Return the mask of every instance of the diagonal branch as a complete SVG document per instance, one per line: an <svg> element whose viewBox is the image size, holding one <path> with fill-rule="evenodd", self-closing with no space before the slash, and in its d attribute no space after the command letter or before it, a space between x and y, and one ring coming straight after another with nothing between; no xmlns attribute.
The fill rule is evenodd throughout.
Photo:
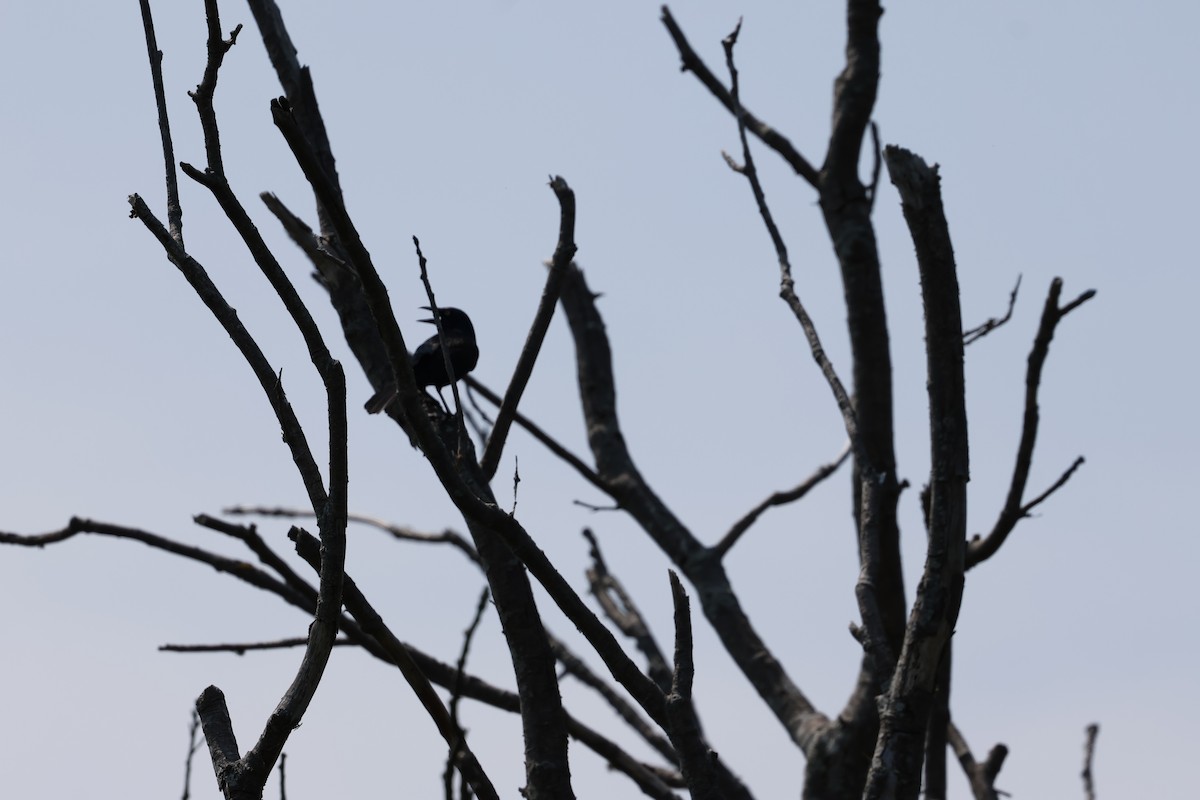
<svg viewBox="0 0 1200 800"><path fill-rule="evenodd" d="M560 227L557 245L550 261L547 278L536 314L486 445L480 465L485 477L490 480L495 474L505 442L523 392L529 380L557 304L565 273L577 250L574 238L575 216L575 195L563 178L554 175L549 183L560 204Z"/></svg>
<svg viewBox="0 0 1200 800"><path fill-rule="evenodd" d="M747 178L760 213L776 251L781 273L780 295L793 311L808 341L811 353L833 393L853 449L860 464L869 463L858 434L857 416L852 402L824 349L814 323L795 291L790 262L786 246L767 203L748 143L745 114L740 104L738 72L732 55L741 27L740 21L734 31L723 40L727 64L731 77L732 110L737 121L744 162L739 168L727 155L728 164Z"/></svg>
<svg viewBox="0 0 1200 800"><path fill-rule="evenodd" d="M1020 273L1010 294L1007 308L1005 314L1000 318L993 317L976 327L963 332L964 345L969 345L982 338L1011 320L1021 283L1021 277Z"/></svg>
<svg viewBox="0 0 1200 800"><path fill-rule="evenodd" d="M795 172L816 188L820 182L818 172L796 149L787 138L743 108L739 108L737 101L704 63L691 47L668 7L663 5L661 20L667 29L681 57L681 71L691 71L697 78L730 112L743 118L748 129L769 147L777 152L792 167Z"/></svg>
<svg viewBox="0 0 1200 800"><path fill-rule="evenodd" d="M617 416L611 348L593 295L577 265L571 265L561 300L575 343L579 387L589 441L598 475L620 507L630 514L697 589L704 613L729 653L791 737L805 751L814 746L830 721L809 702L759 636L740 604L722 564L695 537L652 490L632 459Z"/></svg>
<svg viewBox="0 0 1200 800"><path fill-rule="evenodd" d="M848 442L835 460L820 467L800 484L792 489L774 493L758 504L736 523L731 528L713 549L720 557L724 557L743 535L767 509L797 501L835 472L846 460L850 454L850 446Z"/></svg>

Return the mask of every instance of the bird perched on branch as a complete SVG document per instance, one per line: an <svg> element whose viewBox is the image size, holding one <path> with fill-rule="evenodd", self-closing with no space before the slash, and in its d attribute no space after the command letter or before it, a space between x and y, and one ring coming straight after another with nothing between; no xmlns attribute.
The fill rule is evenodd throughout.
<svg viewBox="0 0 1200 800"><path fill-rule="evenodd" d="M443 334L451 368L451 376L447 375L445 358L442 347L442 340L436 333L420 345L412 355L413 370L418 387L434 386L447 409L441 388L462 378L476 366L479 354L473 326L467 314L458 308L439 308ZM393 387L374 394L365 406L368 412L374 414L383 410L397 397L397 390ZM419 321L436 325L434 317ZM421 307L432 312L432 307Z"/></svg>

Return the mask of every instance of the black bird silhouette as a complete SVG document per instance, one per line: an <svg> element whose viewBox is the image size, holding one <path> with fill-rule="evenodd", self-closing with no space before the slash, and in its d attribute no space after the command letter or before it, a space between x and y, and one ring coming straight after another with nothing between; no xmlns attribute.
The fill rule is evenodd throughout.
<svg viewBox="0 0 1200 800"><path fill-rule="evenodd" d="M439 309L443 332L453 377L448 377L440 338L436 333L420 345L412 355L413 369L417 385L421 387L433 386L437 392L448 412L448 407L441 393L441 388L462 378L476 366L479 354L473 326L467 314L460 309L448 307ZM378 413L386 408L395 398L398 393L394 386L372 396L365 406L369 413ZM433 318L419 320L425 323L436 324ZM430 307L421 308L432 311Z"/></svg>

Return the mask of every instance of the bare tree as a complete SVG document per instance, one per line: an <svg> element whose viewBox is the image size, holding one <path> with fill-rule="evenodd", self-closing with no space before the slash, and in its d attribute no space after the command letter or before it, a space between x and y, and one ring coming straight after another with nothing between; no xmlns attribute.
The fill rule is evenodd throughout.
<svg viewBox="0 0 1200 800"><path fill-rule="evenodd" d="M62 530L40 535L0 534L5 543L40 547L86 533L132 539L226 572L295 606L313 618L307 639L205 646L239 652L270 647L304 646L305 658L252 748L240 750L220 689L208 687L195 703L218 782L226 798L259 798L290 732L300 723L334 645L351 644L396 667L420 700L447 748L446 797L454 796L452 769L461 776L460 796L499 797L458 722L457 708L465 698L518 714L525 743L526 798L573 798L568 756L570 738L593 750L650 797L750 798L751 792L711 747L694 700L693 600L746 680L807 760L802 795L813 799L946 797L946 750L953 750L978 800L997 797L995 781L1008 748L998 744L980 765L950 715L951 645L967 572L996 553L1018 522L1067 482L1084 460L1078 458L1053 484L1033 496L1027 487L1039 425L1038 388L1057 324L1095 292L1063 301L1061 280L1051 283L1028 361L1023 428L1006 501L989 533L967 538L969 458L963 348L1007 322L1018 297L1014 287L1007 314L966 331L961 317L957 271L936 167L900 146L881 147L872 116L880 72L879 3L848 0L846 66L836 80L828 147L819 165L742 104L734 55L741 24L724 40L726 78L720 77L700 58L666 6L661 17L683 65L732 114L742 152L725 158L745 178L778 258L781 297L796 318L843 421L847 450L791 490L772 493L715 542L705 543L684 524L639 471L617 414L612 351L593 293L575 259L575 195L562 177L549 180L562 212L543 293L509 384L501 395L469 377L465 394L453 383L454 414L420 390L384 284L346 205L309 69L302 66L273 0L248 0L284 93L270 104L272 117L315 196L315 229L268 192L260 198L310 261L337 314L350 351L377 392L396 396L385 412L425 457L468 531L425 534L349 513L346 482L347 404L343 371L298 293L226 176L213 97L224 56L236 43L241 26L224 33L216 0L206 0L208 62L193 96L204 135L208 163L179 165L186 176L209 190L284 305L326 390L330 472L326 483L277 372L184 242L176 169L158 50L148 0L141 0L166 168L166 224L135 194L129 207L237 345L275 413L310 501L308 509L232 508L226 514L316 519L319 538L297 525L289 533L299 555L318 576L315 586L248 526L202 515L196 523L239 540L262 562L254 566L129 527L74 517ZM723 562L767 507L796 502L848 460L852 461L853 517L861 568L855 590L861 620L851 630L863 649L854 691L841 710L817 709L754 627ZM520 426L631 517L673 564L674 642L670 654L656 641L630 592L610 570L593 535L587 585L602 611L599 616L493 493L498 464L512 425ZM447 543L465 553L483 572L490 597L511 654L515 693L470 673L467 667L472 625L454 665L403 644L344 570L346 525L356 519L404 537ZM925 318L931 470L920 493L927 536L926 565L910 604L903 582L897 509L905 483L897 476L890 342L872 214L884 165L899 194L916 253ZM784 236L769 206L750 145L755 137L815 190L843 280L852 369L839 375L795 286ZM552 318L560 305L571 329L591 459L572 453L518 409ZM562 702L559 682L568 674L599 694L658 759L648 764L574 715ZM585 637L593 652L581 657L545 628L530 575ZM429 305L441 319L419 242L414 242ZM859 176L863 149L874 159L868 183ZM617 634L631 641L640 657L623 646Z"/></svg>

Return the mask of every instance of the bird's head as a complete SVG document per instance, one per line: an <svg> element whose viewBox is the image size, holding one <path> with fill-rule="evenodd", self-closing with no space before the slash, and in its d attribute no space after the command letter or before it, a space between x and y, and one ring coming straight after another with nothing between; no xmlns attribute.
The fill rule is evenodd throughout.
<svg viewBox="0 0 1200 800"><path fill-rule="evenodd" d="M447 330L473 333L473 326L467 314L459 309L451 307L442 307L438 309L440 314L443 326ZM431 318L418 320L424 323L435 324L435 319ZM425 310L432 311L432 307L424 306Z"/></svg>

